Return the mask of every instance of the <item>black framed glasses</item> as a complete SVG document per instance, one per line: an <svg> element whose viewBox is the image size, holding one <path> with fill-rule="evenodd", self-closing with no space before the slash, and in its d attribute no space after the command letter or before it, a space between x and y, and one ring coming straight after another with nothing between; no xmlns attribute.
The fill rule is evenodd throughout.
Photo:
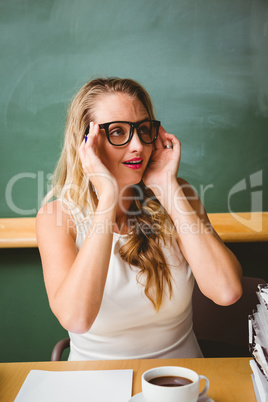
<svg viewBox="0 0 268 402"><path fill-rule="evenodd" d="M135 123L124 121L117 121L100 124L99 125L100 128L105 130L106 135L108 140L111 145L117 146L121 146L126 144L132 140L135 128L137 131L137 133L142 143L147 144L152 144L157 138L159 130L160 125L160 121L146 119Z"/></svg>

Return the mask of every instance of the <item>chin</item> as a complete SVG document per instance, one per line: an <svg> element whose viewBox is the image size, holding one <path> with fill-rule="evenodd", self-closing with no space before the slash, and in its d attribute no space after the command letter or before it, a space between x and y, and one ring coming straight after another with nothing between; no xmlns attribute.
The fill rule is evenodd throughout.
<svg viewBox="0 0 268 402"><path fill-rule="evenodd" d="M133 171L129 169L129 171L124 170L123 172L117 172L116 177L115 175L119 188L122 188L135 185L140 183L143 177L145 169L141 168L143 169L135 170L133 170Z"/></svg>
<svg viewBox="0 0 268 402"><path fill-rule="evenodd" d="M139 177L134 178L131 180L126 181L122 182L118 182L118 184L120 188L129 187L140 183L142 179L143 175L139 175Z"/></svg>

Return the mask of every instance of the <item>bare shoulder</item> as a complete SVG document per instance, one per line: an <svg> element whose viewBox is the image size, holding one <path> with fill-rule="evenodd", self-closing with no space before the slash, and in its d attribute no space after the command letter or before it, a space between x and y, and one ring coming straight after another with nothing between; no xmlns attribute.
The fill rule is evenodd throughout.
<svg viewBox="0 0 268 402"><path fill-rule="evenodd" d="M50 302L52 301L60 285L66 276L76 257L78 252L76 245L76 236L75 225L72 218L67 209L65 210L64 206L61 201L53 201L43 206L39 211L36 218L36 233L38 246L41 258L45 283L47 292Z"/></svg>
<svg viewBox="0 0 268 402"><path fill-rule="evenodd" d="M209 221L205 208L200 199L198 195L194 189L187 181L182 178L177 178L178 183L191 206L195 211L200 218L204 223L209 222Z"/></svg>
<svg viewBox="0 0 268 402"><path fill-rule="evenodd" d="M43 237L47 238L47 237L63 235L69 236L75 240L76 234L76 229L75 224L69 212L64 206L60 200L56 200L42 206L39 211L36 217L36 231L38 243Z"/></svg>

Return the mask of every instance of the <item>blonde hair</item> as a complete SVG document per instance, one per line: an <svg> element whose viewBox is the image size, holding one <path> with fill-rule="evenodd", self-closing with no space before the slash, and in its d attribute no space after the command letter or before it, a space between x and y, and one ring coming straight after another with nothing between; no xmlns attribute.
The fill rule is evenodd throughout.
<svg viewBox="0 0 268 402"><path fill-rule="evenodd" d="M66 125L63 149L53 176L52 189L45 199L45 203L53 197L60 198L80 208L88 210L93 214L98 204L98 200L92 184L83 171L78 151L90 121L94 121L94 109L97 98L106 94L123 93L141 101L151 119L155 118L151 100L145 89L132 79L108 78L99 78L91 81L82 87L73 100L70 107ZM121 257L131 265L137 266L140 270L137 276L137 281L144 284L146 295L153 304L156 310L160 308L165 290L167 285L170 297L172 296L171 274L160 245L160 243L166 244L167 240L171 240L174 230L173 222L155 197L152 191L141 182L137 185L133 186L134 192L139 188L143 194L145 202L141 202L140 197L134 197L129 210L134 221L132 229L127 242L120 250ZM145 282L140 279L146 278Z"/></svg>

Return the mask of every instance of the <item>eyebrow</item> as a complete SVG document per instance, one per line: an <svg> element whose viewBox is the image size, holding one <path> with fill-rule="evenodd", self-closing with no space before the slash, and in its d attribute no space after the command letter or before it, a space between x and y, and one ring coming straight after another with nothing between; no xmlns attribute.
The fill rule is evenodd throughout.
<svg viewBox="0 0 268 402"><path fill-rule="evenodd" d="M104 125L115 123L128 123L135 124L142 123L148 121L154 121L154 119L150 119L149 117L147 118L146 118L142 120L135 122L123 120L116 120L108 122L103 123L99 123L99 126Z"/></svg>
<svg viewBox="0 0 268 402"><path fill-rule="evenodd" d="M152 118L148 117L144 119L136 122L133 122L121 120L117 120L109 122L101 123L97 124L100 126L101 129L101 126L109 124L118 123L127 123L136 124L148 121L153 121L156 119L150 119ZM87 136L89 132L89 125L88 125L85 130L84 135L85 136Z"/></svg>

